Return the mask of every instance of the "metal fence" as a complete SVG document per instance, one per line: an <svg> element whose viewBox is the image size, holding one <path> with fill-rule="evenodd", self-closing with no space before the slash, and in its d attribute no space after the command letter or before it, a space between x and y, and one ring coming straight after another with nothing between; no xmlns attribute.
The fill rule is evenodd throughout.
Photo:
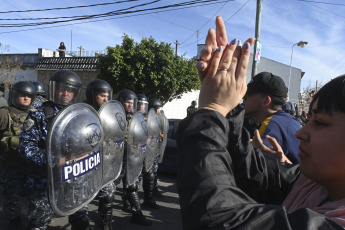
<svg viewBox="0 0 345 230"><path fill-rule="evenodd" d="M107 50L94 50L90 51L67 51L66 54L71 56L82 57L94 57L98 55L105 55L107 54Z"/></svg>

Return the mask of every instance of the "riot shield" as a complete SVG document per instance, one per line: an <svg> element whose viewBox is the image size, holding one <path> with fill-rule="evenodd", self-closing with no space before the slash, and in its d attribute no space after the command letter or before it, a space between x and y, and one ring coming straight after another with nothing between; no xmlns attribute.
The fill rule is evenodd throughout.
<svg viewBox="0 0 345 230"><path fill-rule="evenodd" d="M152 107L148 114L147 121L148 137L147 142L147 146L145 158L145 164L144 171L147 172L150 170L153 164L157 154L159 150L160 130L158 117L155 112L153 108Z"/></svg>
<svg viewBox="0 0 345 230"><path fill-rule="evenodd" d="M64 107L54 119L49 129L46 144L46 156L48 168L48 187L50 204L53 210L57 215L64 216L69 215L75 212L85 205L92 201L102 187L102 151L103 131L100 119L97 112L92 107L85 103L79 103Z"/></svg>
<svg viewBox="0 0 345 230"><path fill-rule="evenodd" d="M103 150L103 187L117 179L120 174L122 167L123 158L124 150L124 140L127 128L125 113L122 105L117 101L113 100L105 103L102 106L99 110L99 114L101 121L104 133Z"/></svg>
<svg viewBox="0 0 345 230"><path fill-rule="evenodd" d="M159 156L158 163L161 163L163 159L164 153L167 143L167 139L169 128L169 122L165 115L163 110L162 109L158 115L158 117L160 121L163 134L163 139L160 144L159 151Z"/></svg>
<svg viewBox="0 0 345 230"><path fill-rule="evenodd" d="M132 185L136 180L141 173L143 165L143 161L146 153L146 143L148 135L148 132L145 120L141 112L136 112L132 117L129 124L128 129L127 144L127 148L126 177L127 181L126 181L128 185Z"/></svg>

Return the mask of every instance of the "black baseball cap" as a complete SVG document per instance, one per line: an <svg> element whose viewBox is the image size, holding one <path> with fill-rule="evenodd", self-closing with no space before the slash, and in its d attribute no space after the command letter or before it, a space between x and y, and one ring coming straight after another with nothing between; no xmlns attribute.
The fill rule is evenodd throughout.
<svg viewBox="0 0 345 230"><path fill-rule="evenodd" d="M288 95L288 89L285 84L282 78L271 73L267 72L261 72L253 77L251 81L248 83L247 88L248 88L246 94L249 95L257 93L265 93L269 95L286 98Z"/></svg>

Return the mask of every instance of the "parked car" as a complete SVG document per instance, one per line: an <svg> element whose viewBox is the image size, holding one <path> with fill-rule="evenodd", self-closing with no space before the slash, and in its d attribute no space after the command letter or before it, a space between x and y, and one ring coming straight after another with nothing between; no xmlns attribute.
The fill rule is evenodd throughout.
<svg viewBox="0 0 345 230"><path fill-rule="evenodd" d="M177 174L177 152L176 137L179 121L180 123L181 119L169 119L169 127L167 143L164 153L163 159L161 163L159 165L158 170L161 172Z"/></svg>

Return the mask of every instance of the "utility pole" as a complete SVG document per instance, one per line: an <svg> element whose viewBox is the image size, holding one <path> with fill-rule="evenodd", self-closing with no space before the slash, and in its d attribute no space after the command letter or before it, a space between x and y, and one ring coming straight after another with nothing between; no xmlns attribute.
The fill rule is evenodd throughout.
<svg viewBox="0 0 345 230"><path fill-rule="evenodd" d="M82 55L82 51L85 49L81 46L83 45L77 47L80 51L80 58Z"/></svg>
<svg viewBox="0 0 345 230"><path fill-rule="evenodd" d="M199 34L199 30L197 30L197 44L198 46L198 42L199 38L198 40Z"/></svg>
<svg viewBox="0 0 345 230"><path fill-rule="evenodd" d="M318 90L318 80L316 80L315 92L319 91Z"/></svg>
<svg viewBox="0 0 345 230"><path fill-rule="evenodd" d="M179 45L181 44L177 42L179 41L177 39L176 42L173 43L176 44L175 56L177 57L177 49L178 45Z"/></svg>
<svg viewBox="0 0 345 230"><path fill-rule="evenodd" d="M254 53L253 57L252 72L251 76L252 78L256 75L257 71L257 68L258 64L255 60L255 55L257 47L257 43L260 42L260 33L261 15L261 10L262 0L257 0L256 18L255 31L255 37L256 39L254 45Z"/></svg>
<svg viewBox="0 0 345 230"><path fill-rule="evenodd" d="M72 53L72 29L71 31L71 55Z"/></svg>

